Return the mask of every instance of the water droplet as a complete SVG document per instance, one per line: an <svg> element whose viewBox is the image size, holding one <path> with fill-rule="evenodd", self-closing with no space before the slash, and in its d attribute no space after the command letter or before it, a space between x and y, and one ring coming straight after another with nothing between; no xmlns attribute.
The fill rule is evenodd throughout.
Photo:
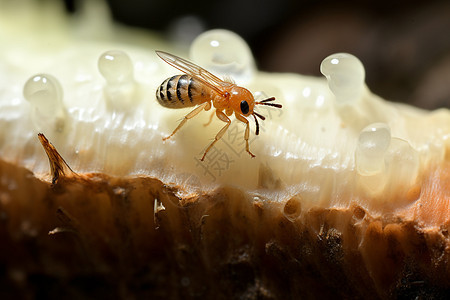
<svg viewBox="0 0 450 300"><path fill-rule="evenodd" d="M190 57L195 63L216 75L224 75L231 76L237 83L242 84L251 81L255 68L254 58L247 43L238 35L230 31L221 29L216 29L205 32L197 37L192 44L190 50Z"/></svg>
<svg viewBox="0 0 450 300"><path fill-rule="evenodd" d="M359 136L355 155L356 160L357 170L360 175L369 176L383 172L385 169L385 156L391 141L391 134L390 129L386 123L375 123L368 126L362 130Z"/></svg>
<svg viewBox="0 0 450 300"><path fill-rule="evenodd" d="M25 83L23 91L25 99L29 101L32 108L32 120L39 131L45 128L55 126L54 128L58 131L62 131L64 124L64 120L66 117L66 112L62 102L63 96L63 90L58 80L54 76L47 74L38 74L33 76Z"/></svg>
<svg viewBox="0 0 450 300"><path fill-rule="evenodd" d="M399 138L392 138L389 148L386 155L386 161L388 166L390 170L390 174L391 178L395 178L395 182L403 182L405 187L408 187L415 182L419 173L420 165L420 158L418 152L414 149L411 146L407 141Z"/></svg>
<svg viewBox="0 0 450 300"><path fill-rule="evenodd" d="M99 57L98 64L98 69L106 81L106 85L104 87L104 92L108 107L112 110L126 112L131 108L136 106L132 104L135 98L136 85L134 79L134 68L131 60L125 52L117 50L112 50L104 53Z"/></svg>
<svg viewBox="0 0 450 300"><path fill-rule="evenodd" d="M119 50L112 50L106 52L101 55L98 61L98 66L99 70L102 75L106 80L109 85L121 84L130 82L134 80L133 77L134 69L131 60L128 55L124 52Z"/></svg>
<svg viewBox="0 0 450 300"><path fill-rule="evenodd" d="M45 116L50 117L54 116L59 107L62 100L62 89L57 79L51 75L45 74L37 74L29 79L25 84L23 92L25 98L29 101L31 105L35 107Z"/></svg>
<svg viewBox="0 0 450 300"><path fill-rule="evenodd" d="M329 56L322 61L320 68L322 74L327 78L329 87L335 96L339 103L350 103L359 99L364 89L365 71L361 61L353 55L345 53L338 53Z"/></svg>

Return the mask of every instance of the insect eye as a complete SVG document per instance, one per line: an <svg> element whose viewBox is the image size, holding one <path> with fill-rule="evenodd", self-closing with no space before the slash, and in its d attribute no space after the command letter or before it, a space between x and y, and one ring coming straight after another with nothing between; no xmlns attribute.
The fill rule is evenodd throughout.
<svg viewBox="0 0 450 300"><path fill-rule="evenodd" d="M246 100L242 101L240 104L240 108L243 114L247 114L249 111L249 106Z"/></svg>

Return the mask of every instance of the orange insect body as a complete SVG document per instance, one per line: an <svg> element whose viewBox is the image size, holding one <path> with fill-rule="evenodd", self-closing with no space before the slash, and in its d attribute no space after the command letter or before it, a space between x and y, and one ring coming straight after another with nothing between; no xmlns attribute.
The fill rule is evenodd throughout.
<svg viewBox="0 0 450 300"><path fill-rule="evenodd" d="M232 121L226 116L230 116L234 113L236 118L247 125L244 135L244 139L246 143L246 150L252 157L256 157L249 151L249 123L246 117L253 115L256 125L256 135L259 135L259 125L256 117L265 120L263 116L254 111L255 105L266 105L281 108L281 104L267 103L276 100L272 97L261 101L256 101L250 91L233 83L226 81L220 79L206 70L184 59L166 52L156 51L157 55L166 62L186 74L173 76L165 80L159 87L156 92L156 97L158 101L162 106L170 108L181 108L197 106L195 109L185 116L176 129L167 137L162 140L166 140L173 136L187 121L195 116L203 110L209 111L214 105L216 116L221 120L227 123L217 134L214 140L205 151L201 160L203 161L207 153L212 147L224 134Z"/></svg>

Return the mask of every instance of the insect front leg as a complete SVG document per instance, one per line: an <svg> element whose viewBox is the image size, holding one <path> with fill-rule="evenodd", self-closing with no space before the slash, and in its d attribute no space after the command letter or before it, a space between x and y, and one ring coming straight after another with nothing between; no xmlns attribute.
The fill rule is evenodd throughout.
<svg viewBox="0 0 450 300"><path fill-rule="evenodd" d="M244 139L246 143L246 151L250 154L252 158L256 156L251 152L250 153L249 146L249 122L246 118L241 115L236 113L235 115L238 120L246 124L246 127L244 135Z"/></svg>
<svg viewBox="0 0 450 300"><path fill-rule="evenodd" d="M202 162L208 152L218 140L220 140L227 130L231 123L231 121L222 111L216 110L216 114L219 119L227 123L217 134L215 137L214 141L209 145L205 151L203 156L201 159Z"/></svg>
<svg viewBox="0 0 450 300"><path fill-rule="evenodd" d="M208 102L206 102L197 107L185 116L184 119L183 119L172 133L172 134L162 139L164 141L172 137L187 121L188 120L194 117L204 109L212 106L211 105L209 102Z"/></svg>

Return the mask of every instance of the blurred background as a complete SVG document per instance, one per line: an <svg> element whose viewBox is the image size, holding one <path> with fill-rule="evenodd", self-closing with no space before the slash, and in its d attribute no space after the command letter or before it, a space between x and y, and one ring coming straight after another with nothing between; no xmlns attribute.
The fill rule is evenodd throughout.
<svg viewBox="0 0 450 300"><path fill-rule="evenodd" d="M366 69L366 82L373 92L389 100L410 103L423 108L432 109L440 107L450 107L450 1L385 1L355 1L269 0L265 1L249 0L218 0L214 1L194 0L187 1L177 0L107 0L115 20L126 25L144 28L164 33L169 39L188 45L193 38L204 30L219 28L229 29L239 34L249 43L260 69L272 72L290 72L320 76L319 67L322 60L328 55L338 52L347 52L355 55L362 61ZM77 13L79 1L73 0L62 0L70 13Z"/></svg>

